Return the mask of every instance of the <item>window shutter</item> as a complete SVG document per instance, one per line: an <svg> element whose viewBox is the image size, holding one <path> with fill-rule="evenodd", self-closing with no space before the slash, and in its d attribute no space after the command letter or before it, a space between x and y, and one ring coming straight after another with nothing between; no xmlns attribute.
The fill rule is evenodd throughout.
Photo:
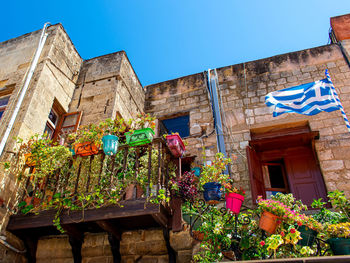
<svg viewBox="0 0 350 263"><path fill-rule="evenodd" d="M315 199L323 198L323 202L327 200L327 194L325 186L321 172L318 166L314 157L311 149L307 147L301 147L288 151L288 155L285 156L285 164L288 176L290 190L296 198L302 200L310 209L312 201Z"/></svg>
<svg viewBox="0 0 350 263"><path fill-rule="evenodd" d="M249 172L252 197L253 203L255 203L255 201L259 195L263 196L264 199L266 197L265 194L263 175L260 160L255 150L249 146L246 147L246 148Z"/></svg>
<svg viewBox="0 0 350 263"><path fill-rule="evenodd" d="M82 111L77 111L79 112L75 112L64 114L60 120L58 127L55 131L55 133L53 137L53 141L60 141L64 136L66 134L75 132L78 128L80 124L82 113Z"/></svg>

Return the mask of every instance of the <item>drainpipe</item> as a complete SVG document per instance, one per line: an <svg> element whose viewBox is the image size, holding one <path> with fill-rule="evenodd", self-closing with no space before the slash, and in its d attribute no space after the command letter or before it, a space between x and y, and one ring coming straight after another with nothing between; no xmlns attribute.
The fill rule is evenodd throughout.
<svg viewBox="0 0 350 263"><path fill-rule="evenodd" d="M225 157L227 157L224 138L222 121L220 108L219 105L217 87L218 81L216 69L212 70L208 69L207 78L208 87L210 96L210 100L212 108L214 120L214 124L217 137L217 151L223 153ZM226 173L228 173L228 169L226 169Z"/></svg>
<svg viewBox="0 0 350 263"><path fill-rule="evenodd" d="M36 68L38 61L44 46L46 40L48 35L46 32L47 27L50 23L48 22L44 24L44 25L35 54L30 67L20 94L14 110L13 112L10 120L0 144L0 157L2 154L9 136L17 116L20 109L25 95L28 88L34 72Z"/></svg>

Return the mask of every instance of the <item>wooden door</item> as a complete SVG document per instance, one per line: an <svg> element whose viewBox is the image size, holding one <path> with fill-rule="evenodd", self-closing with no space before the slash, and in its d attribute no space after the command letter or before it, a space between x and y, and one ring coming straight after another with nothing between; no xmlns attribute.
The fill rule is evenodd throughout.
<svg viewBox="0 0 350 263"><path fill-rule="evenodd" d="M285 156L284 155L285 166L289 183L290 190L296 198L302 200L302 202L310 207L310 206L314 199L323 198L324 201L327 200L327 195L325 186L321 172L312 152L311 148L307 147L297 147L299 148L288 149Z"/></svg>
<svg viewBox="0 0 350 263"><path fill-rule="evenodd" d="M253 204L256 200L259 195L263 196L263 198L267 198L265 193L263 176L261 163L256 151L249 146L247 146L246 149L248 164L250 180Z"/></svg>

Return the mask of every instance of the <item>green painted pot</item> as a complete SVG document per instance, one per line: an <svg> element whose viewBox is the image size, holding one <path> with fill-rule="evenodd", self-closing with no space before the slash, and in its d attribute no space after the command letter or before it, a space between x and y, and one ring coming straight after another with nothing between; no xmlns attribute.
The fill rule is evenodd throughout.
<svg viewBox="0 0 350 263"><path fill-rule="evenodd" d="M350 239L344 238L331 238L326 241L329 243L334 255L350 255Z"/></svg>
<svg viewBox="0 0 350 263"><path fill-rule="evenodd" d="M196 215L192 215L192 220L191 218L191 214L188 214L184 213L183 215L182 213L183 219L188 225L192 224L192 228L193 230L197 230L202 224L202 219L197 217Z"/></svg>
<svg viewBox="0 0 350 263"><path fill-rule="evenodd" d="M300 231L300 235L302 239L300 241L299 239L298 245L305 246L312 246L312 245L314 242L317 235L317 231L316 231L305 226L300 226L298 230Z"/></svg>
<svg viewBox="0 0 350 263"><path fill-rule="evenodd" d="M142 128L144 129L135 130L133 133L129 132L125 134L126 136L126 143L131 146L136 146L143 145L149 143L151 143L153 139L154 133L153 129L149 128Z"/></svg>

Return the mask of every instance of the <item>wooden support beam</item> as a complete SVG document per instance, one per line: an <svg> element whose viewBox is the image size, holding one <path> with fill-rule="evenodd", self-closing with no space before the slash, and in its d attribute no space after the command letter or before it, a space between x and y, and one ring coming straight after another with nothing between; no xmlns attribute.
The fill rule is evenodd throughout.
<svg viewBox="0 0 350 263"><path fill-rule="evenodd" d="M80 231L76 226L72 224L73 225L62 225L63 228L67 233L69 237L69 242L71 246L73 255L74 263L80 263L82 262L82 258L81 251L82 245L84 241L84 237L83 232Z"/></svg>
<svg viewBox="0 0 350 263"><path fill-rule="evenodd" d="M109 233L108 234L108 238L110 245L113 256L113 263L120 263L121 261L120 244L120 239L116 238L113 234Z"/></svg>
<svg viewBox="0 0 350 263"><path fill-rule="evenodd" d="M102 229L108 233L113 235L113 236L119 240L121 240L121 231L114 225L109 221L105 220L100 220L102 221L96 221L97 225L102 228Z"/></svg>
<svg viewBox="0 0 350 263"><path fill-rule="evenodd" d="M69 242L71 246L72 250L73 257L74 263L81 263L82 261L81 251L82 245L83 242L81 240L77 239L72 236L69 236Z"/></svg>
<svg viewBox="0 0 350 263"><path fill-rule="evenodd" d="M182 215L181 206L182 202L180 198L173 197L170 202L170 206L172 211L172 229L174 232L178 232L182 230Z"/></svg>
<svg viewBox="0 0 350 263"><path fill-rule="evenodd" d="M114 225L109 221L105 220L100 220L102 221L96 221L97 225L107 232L108 234L108 238L113 256L113 263L119 263L121 262L120 245L121 235L121 231Z"/></svg>
<svg viewBox="0 0 350 263"><path fill-rule="evenodd" d="M28 262L29 263L35 263L36 261L36 255L38 240L38 236L32 234L28 234L24 236L21 236L21 238L24 243L26 250L26 255Z"/></svg>
<svg viewBox="0 0 350 263"><path fill-rule="evenodd" d="M168 228L168 219L164 214L160 213L155 213L157 214L152 214L152 218L162 227Z"/></svg>
<svg viewBox="0 0 350 263"><path fill-rule="evenodd" d="M166 245L168 253L169 259L169 263L176 263L176 254L177 254L173 248L172 248L170 244L170 240L169 229L165 228L163 228L163 236L166 243Z"/></svg>

